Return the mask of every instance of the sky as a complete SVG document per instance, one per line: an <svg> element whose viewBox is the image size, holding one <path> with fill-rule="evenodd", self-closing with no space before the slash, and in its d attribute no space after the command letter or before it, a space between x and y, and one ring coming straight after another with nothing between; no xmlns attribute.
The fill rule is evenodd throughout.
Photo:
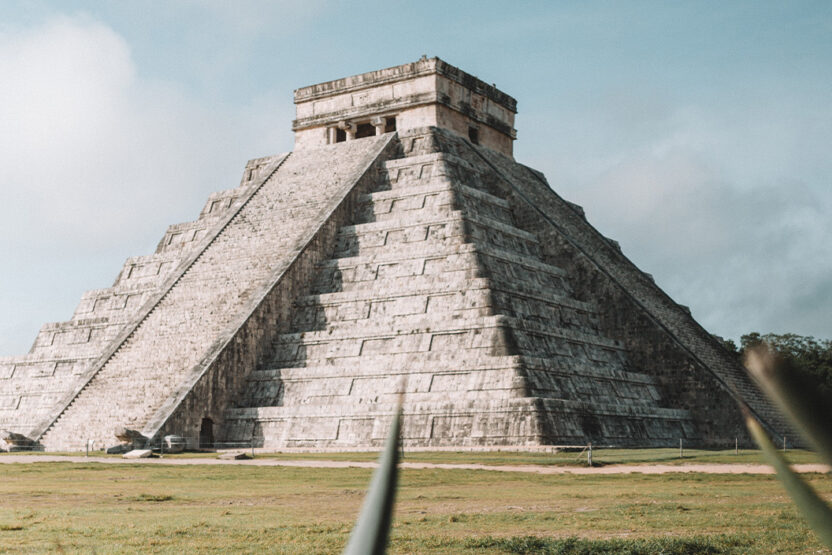
<svg viewBox="0 0 832 555"><path fill-rule="evenodd" d="M710 332L733 339L751 331L832 336L832 2L492 2L412 2L148 0L139 2L4 0L0 5L0 356L26 353L43 323L69 319L84 290L111 286L126 257L152 253L168 225L195 219L209 193L238 185L246 159L292 150L293 88L435 56L496 85L518 100L516 160L543 171L558 194L583 206L592 225L621 244L623 252L681 304L689 305L695 318Z"/></svg>

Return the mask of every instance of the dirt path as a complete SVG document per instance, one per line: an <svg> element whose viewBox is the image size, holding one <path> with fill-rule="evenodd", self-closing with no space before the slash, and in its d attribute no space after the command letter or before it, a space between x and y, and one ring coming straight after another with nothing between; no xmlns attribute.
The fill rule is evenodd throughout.
<svg viewBox="0 0 832 555"><path fill-rule="evenodd" d="M667 465L658 464L648 465L611 465L593 468L532 465L501 465L433 463L411 462L403 461L399 467L406 469L483 470L490 471L547 474L634 474L696 473L717 474L774 474L773 469L767 465L757 464L701 464ZM177 465L222 465L267 466L323 468L374 468L378 465L374 462L318 460L286 460L263 458L236 461L202 458L159 458L126 460L121 458L39 455L1 455L0 464L47 462L95 463L110 464L154 464ZM791 467L799 473L828 473L832 470L829 466L821 464L796 464Z"/></svg>

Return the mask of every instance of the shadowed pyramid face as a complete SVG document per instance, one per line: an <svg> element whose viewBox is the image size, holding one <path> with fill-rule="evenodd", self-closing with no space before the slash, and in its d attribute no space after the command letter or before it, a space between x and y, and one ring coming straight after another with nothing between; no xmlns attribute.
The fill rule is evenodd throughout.
<svg viewBox="0 0 832 555"><path fill-rule="evenodd" d="M620 445L714 444L745 433L733 396L737 391L773 429L783 425L731 357L700 326L586 221L581 210L555 195L541 176L510 158L515 100L434 58L295 91L297 148L293 153L249 161L239 187L212 195L196 221L170 227L153 255L130 258L111 288L87 292L70 322L44 325L29 355L0 360L0 428L22 433L52 450L82 450L91 439L100 447L115 444L114 428L128 428L152 439L175 433L195 447L202 441L254 442L265 447L370 447L380 445L402 389L404 396L403 442L412 446L578 445L589 441Z"/></svg>

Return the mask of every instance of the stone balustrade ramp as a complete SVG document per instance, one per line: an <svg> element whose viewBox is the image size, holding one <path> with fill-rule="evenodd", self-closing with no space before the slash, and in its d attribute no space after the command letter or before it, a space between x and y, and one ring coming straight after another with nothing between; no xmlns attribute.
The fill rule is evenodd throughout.
<svg viewBox="0 0 832 555"><path fill-rule="evenodd" d="M181 402L194 380L206 371L206 357L216 356L217 343L227 342L256 307L266 288L273 286L276 278L284 273L338 205L392 138L385 136L364 141L296 153L284 161L241 206L231 209L233 216L174 280L125 338L112 348L113 352L99 367L39 439L50 450L79 450L90 438L101 444L113 443L113 430L117 425L140 430L151 436L173 411L170 401ZM164 248L173 242L181 228L168 232L160 247ZM225 367L224 372L245 372L245 368ZM164 408L169 414L159 415Z"/></svg>
<svg viewBox="0 0 832 555"><path fill-rule="evenodd" d="M47 323L41 329L28 355L0 358L0 429L14 430L27 436L38 435L37 426L54 416L62 399L82 384L90 368L120 333L134 321L142 307L156 296L174 268L199 248L200 240L212 233L222 220L250 194L264 168L282 157L265 157L251 160L247 163L239 187L211 194L197 220L171 226L153 254L128 258L112 287L87 291L82 297L71 319L64 322Z"/></svg>

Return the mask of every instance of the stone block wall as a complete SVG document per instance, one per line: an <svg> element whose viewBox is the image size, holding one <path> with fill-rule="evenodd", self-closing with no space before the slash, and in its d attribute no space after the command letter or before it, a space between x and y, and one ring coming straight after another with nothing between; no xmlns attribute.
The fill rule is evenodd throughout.
<svg viewBox="0 0 832 555"><path fill-rule="evenodd" d="M83 384L90 368L122 331L131 324L146 303L152 300L178 264L193 253L201 241L239 202L248 193L261 172L275 157L253 159L247 163L239 187L211 194L197 221L170 226L154 254L128 258L112 287L87 291L82 297L71 319L65 322L46 323L40 330L29 353L21 356L0 358L0 429L8 429L28 436L39 434L37 427L60 410L61 401Z"/></svg>
<svg viewBox="0 0 832 555"><path fill-rule="evenodd" d="M249 161L239 187L211 195L198 220L169 227L153 255L129 258L112 287L86 292L70 321L44 325L28 356L0 359L0 427L39 438L48 449L82 449L89 439L109 446L115 427L135 428L150 437L170 433L196 438L207 421L216 440L254 443L265 447L358 448L379 446L400 397L404 392L404 444L414 446L515 446L599 443L638 446L668 446L683 438L687 444L719 445L744 433L734 399L742 396L774 432L786 426L727 353L688 314L587 222L580 209L557 196L538 173L443 128L419 128Z"/></svg>
<svg viewBox="0 0 832 555"><path fill-rule="evenodd" d="M430 128L401 134L403 158L385 162L387 176L361 198L353 225L343 225L336 238L332 259L320 262L312 294L297 298L290 330L276 337L273 359L250 374L245 391L225 415L226 439L272 447L346 448L379 445L400 394L404 393L404 444L422 446L524 445L579 443L595 437L632 445L657 444L696 434L686 410L665 408L654 378L631 370L623 345L600 334L599 310L592 304L575 299L565 270L544 261L538 237L515 226L511 204L485 164L472 164L453 153L462 146Z"/></svg>
<svg viewBox="0 0 832 555"><path fill-rule="evenodd" d="M706 445L726 445L736 437L748 440L736 400L741 397L769 428L772 433L794 435L777 411L750 380L737 361L692 318L688 309L676 303L656 285L651 276L641 271L625 257L616 243L604 237L587 222L580 208L561 199L548 185L542 175L488 149L470 147L501 176L519 226L538 236L544 248L544 259L565 269L578 299L592 302L598 307L601 331L617 341L629 354L629 360L642 371L654 377L664 399L673 406L689 407L693 413L699 442Z"/></svg>
<svg viewBox="0 0 832 555"><path fill-rule="evenodd" d="M49 449L74 449L86 438L105 442L112 434L113 425L149 431L148 426L161 423L173 400L183 398L197 376L203 374L206 357L231 337L271 276L296 255L298 236L311 226L320 224L317 215L328 199L353 175L380 141L389 141L389 136L370 141L297 156L273 175L277 162L273 162L253 192L230 210L229 219L220 222L214 234L203 241L192 259L183 261L161 290L161 297L150 302L136 324L114 343L91 373L82 389L73 395L58 418L52 422L41 440ZM102 406L101 399L118 399L117 403Z"/></svg>

